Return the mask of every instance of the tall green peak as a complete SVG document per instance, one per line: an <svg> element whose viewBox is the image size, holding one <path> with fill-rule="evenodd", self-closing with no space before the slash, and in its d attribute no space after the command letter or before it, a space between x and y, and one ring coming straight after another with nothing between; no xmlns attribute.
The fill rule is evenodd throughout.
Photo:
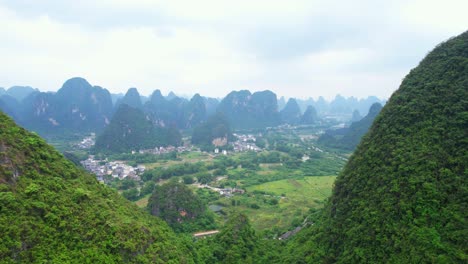
<svg viewBox="0 0 468 264"><path fill-rule="evenodd" d="M467 240L468 168L468 31L439 45L423 59L417 67L410 72L374 121L369 131L364 137L335 183L333 193L320 221L296 239L294 252L301 256L296 261L323 263L466 263L468 259Z"/></svg>
<svg viewBox="0 0 468 264"><path fill-rule="evenodd" d="M96 181L95 177L79 169L38 136L18 126L8 117L0 111L0 262L5 263L192 263L192 254L163 221L149 215L123 198L116 192Z"/></svg>
<svg viewBox="0 0 468 264"><path fill-rule="evenodd" d="M97 137L95 147L96 151L109 152L128 152L170 145L177 146L180 142L180 134L178 130L170 127L161 127L154 125L140 109L134 108L126 104L122 104L116 112L109 124L101 134Z"/></svg>

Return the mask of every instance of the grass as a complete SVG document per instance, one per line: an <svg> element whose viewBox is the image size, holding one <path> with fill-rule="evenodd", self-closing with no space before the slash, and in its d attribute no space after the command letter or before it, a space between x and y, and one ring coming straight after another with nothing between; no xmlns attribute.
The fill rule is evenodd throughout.
<svg viewBox="0 0 468 264"><path fill-rule="evenodd" d="M158 167L167 167L169 166L182 164L187 162L189 163L200 162L208 162L212 160L213 159L209 154L198 152L184 152L179 155L179 159L177 160L163 160L152 163L146 163L142 164L145 165L146 169L152 169Z"/></svg>
<svg viewBox="0 0 468 264"><path fill-rule="evenodd" d="M258 231L272 230L273 232L280 233L290 230L296 226L301 224L304 217L308 215L311 208L316 209L323 207L323 203L331 194L333 184L335 180L336 176L309 176L302 179L286 179L264 183L247 187L245 195L239 195L229 198L224 197L210 203L211 204L220 204L226 207L226 209L235 209L244 213L248 216L253 227Z"/></svg>
<svg viewBox="0 0 468 264"><path fill-rule="evenodd" d="M266 192L262 195L256 194L253 198L260 207L259 209L254 209L248 206L241 204L240 209L248 215L254 228L260 231L276 227L280 230L285 230L291 228L291 226L301 221L308 213L310 208L322 208L324 200L328 198L331 194L332 187L335 180L336 176L314 176L310 177L305 177L301 180L290 179L275 181L253 186L247 188L247 193L254 193L254 191ZM267 204L270 199L278 199L278 205Z"/></svg>
<svg viewBox="0 0 468 264"><path fill-rule="evenodd" d="M147 206L149 198L150 198L151 194L149 194L145 196L139 200L135 202L135 203L138 207L143 208Z"/></svg>

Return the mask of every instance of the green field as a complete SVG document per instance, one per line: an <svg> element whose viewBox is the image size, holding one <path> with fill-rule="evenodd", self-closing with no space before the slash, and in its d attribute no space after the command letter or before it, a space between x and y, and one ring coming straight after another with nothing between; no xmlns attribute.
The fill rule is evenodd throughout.
<svg viewBox="0 0 468 264"><path fill-rule="evenodd" d="M302 179L288 179L270 182L265 183L248 187L246 194L229 198L222 198L218 201L229 208L235 208L247 214L253 227L259 231L270 230L274 227L272 231L285 231L301 224L304 217L308 215L311 208L316 209L323 207L323 203L331 194L332 187L335 180L336 176L309 176Z"/></svg>

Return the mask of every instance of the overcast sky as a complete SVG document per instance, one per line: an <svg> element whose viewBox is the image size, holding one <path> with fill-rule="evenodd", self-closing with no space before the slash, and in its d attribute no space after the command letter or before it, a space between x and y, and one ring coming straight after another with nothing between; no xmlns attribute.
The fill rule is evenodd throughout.
<svg viewBox="0 0 468 264"><path fill-rule="evenodd" d="M388 1L370 0L366 1L262 0L200 0L194 1L160 0L0 0L0 88L16 85L29 85L45 91L57 91L66 79L77 76L84 77L93 85L100 85L113 93L124 92L130 87L137 87L141 94L146 95L159 88L166 95L170 90L180 95L192 95L196 93L209 96L222 97L232 90L248 89L252 91L271 90L280 96L305 98L323 96L331 98L338 94L346 96L366 97L371 94L385 99L395 91L406 74L437 44L468 29L468 0L448 0L440 1L422 0Z"/></svg>

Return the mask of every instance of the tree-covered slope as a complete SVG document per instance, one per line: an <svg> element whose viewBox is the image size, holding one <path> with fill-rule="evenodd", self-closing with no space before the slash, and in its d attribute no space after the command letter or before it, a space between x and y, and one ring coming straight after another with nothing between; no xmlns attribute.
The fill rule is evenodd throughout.
<svg viewBox="0 0 468 264"><path fill-rule="evenodd" d="M219 146L223 146L227 144L232 138L232 132L229 124L225 116L221 113L217 113L210 117L204 122L195 127L192 134L191 142L194 144L208 146L215 145Z"/></svg>
<svg viewBox="0 0 468 264"><path fill-rule="evenodd" d="M102 134L100 134L96 140L95 148L97 151L108 152L129 152L133 150L148 149L156 147L171 145L176 146L180 144L180 134L177 129L167 128L154 126L141 110L131 107L126 104L122 104L114 115L110 123L105 129Z"/></svg>
<svg viewBox="0 0 468 264"><path fill-rule="evenodd" d="M95 177L79 169L36 135L19 127L8 117L0 111L0 263L191 263L191 252L175 236L166 223L149 215L126 200L114 191L96 181Z"/></svg>
<svg viewBox="0 0 468 264"><path fill-rule="evenodd" d="M363 139L336 181L332 196L324 211L322 219L299 237L289 246L293 249L291 256L299 256L289 261L315 263L464 263L468 261L467 227L468 181L468 31L461 35L437 46L419 65L408 74L374 122L368 133Z"/></svg>
<svg viewBox="0 0 468 264"><path fill-rule="evenodd" d="M159 217L165 221L177 232L192 232L202 230L215 229L216 227L213 216L207 209L207 205L203 203L201 199L188 187L184 184L174 181L170 181L162 185L156 185L148 202L147 208L150 214Z"/></svg>

